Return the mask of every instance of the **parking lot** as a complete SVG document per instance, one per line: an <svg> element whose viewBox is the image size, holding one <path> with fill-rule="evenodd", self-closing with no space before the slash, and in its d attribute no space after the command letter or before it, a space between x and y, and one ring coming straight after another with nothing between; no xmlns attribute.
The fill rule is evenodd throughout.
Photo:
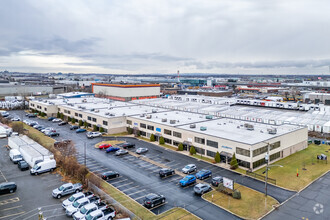
<svg viewBox="0 0 330 220"><path fill-rule="evenodd" d="M236 182L261 192L264 192L264 182L247 177L241 175L211 164L172 151L134 138L118 138L118 140L124 140L135 143L136 147L128 150L133 152L137 147L145 147L149 149L147 153L141 156L132 155L130 154L117 157L112 153L106 154L104 151L94 148L95 144L101 141L115 139L110 137L106 137L91 139L87 139L85 133L81 133L77 134L73 131L69 130L69 125L59 126L55 123L36 118L32 120L38 121L42 125L54 127L60 133L59 137L54 138L58 140L67 139L72 139L76 147L78 153L77 158L80 163L84 163L84 147L86 143L86 166L93 172L100 174L103 172L111 170L118 171L121 175L119 178L110 180L108 182L141 204L145 195L149 193L156 193L163 194L167 200L166 204L152 209L153 212L157 214L177 206L184 207L191 212L204 219L218 219L219 216L230 218L234 218L234 216L223 210L205 201L198 196L194 195L192 185L181 189L177 182L183 177L176 175L163 179L159 178L158 173L161 167L142 159L145 158L167 167L180 170L186 165L192 163L196 164L198 169L207 169L211 170L213 176L224 176L232 179ZM289 191L270 185L268 186L268 194L274 197L281 203L294 194L294 192ZM204 180L210 184L211 178Z"/></svg>
<svg viewBox="0 0 330 220"><path fill-rule="evenodd" d="M0 139L0 182L15 182L17 185L17 191L11 194L6 194L0 195L0 220L7 220L38 219L38 208L40 207L44 216L48 219L63 219L64 213L61 206L61 201L52 198L51 194L52 190L62 184L61 177L57 174L46 173L39 176L31 176L29 171L21 171L17 168L17 164L11 162L8 155L9 151L3 146L7 145L7 139Z"/></svg>

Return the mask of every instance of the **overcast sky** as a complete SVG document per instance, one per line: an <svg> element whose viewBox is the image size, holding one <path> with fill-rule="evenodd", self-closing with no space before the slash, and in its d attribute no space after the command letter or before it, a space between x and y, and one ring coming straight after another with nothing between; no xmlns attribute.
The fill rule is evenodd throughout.
<svg viewBox="0 0 330 220"><path fill-rule="evenodd" d="M0 70L31 72L121 73L175 73L178 69L183 73L295 74L329 74L330 56L330 0L323 0L241 0L183 0L120 0L116 1L106 0L0 0Z"/></svg>

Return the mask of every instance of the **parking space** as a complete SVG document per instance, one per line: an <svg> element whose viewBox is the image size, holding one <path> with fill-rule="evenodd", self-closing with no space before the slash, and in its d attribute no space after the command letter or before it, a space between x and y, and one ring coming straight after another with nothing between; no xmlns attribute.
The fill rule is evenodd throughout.
<svg viewBox="0 0 330 220"><path fill-rule="evenodd" d="M51 195L52 190L62 184L60 175L56 174L47 173L37 176L31 176L29 171L20 171L17 166L17 164L12 163L9 158L9 151L3 146L7 145L7 139L0 139L0 182L15 182L17 186L16 192L9 194L0 195L0 220L5 220L38 219L38 208L41 208L44 217L57 220L63 219L64 213L62 209L60 200L53 199Z"/></svg>

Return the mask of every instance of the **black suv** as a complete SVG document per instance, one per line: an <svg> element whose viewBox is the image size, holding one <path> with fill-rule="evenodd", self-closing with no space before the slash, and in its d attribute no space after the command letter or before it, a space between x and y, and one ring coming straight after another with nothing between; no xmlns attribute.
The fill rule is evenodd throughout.
<svg viewBox="0 0 330 220"><path fill-rule="evenodd" d="M18 162L18 167L21 171L25 170L29 170L29 166L27 162L23 160L19 161Z"/></svg>
<svg viewBox="0 0 330 220"><path fill-rule="evenodd" d="M0 186L0 194L12 193L16 191L17 187L15 183L16 182L4 182L6 183L1 183Z"/></svg>
<svg viewBox="0 0 330 220"><path fill-rule="evenodd" d="M107 171L109 172L105 172L101 175L102 179L107 180L113 178L119 177L119 173L115 171Z"/></svg>
<svg viewBox="0 0 330 220"><path fill-rule="evenodd" d="M127 148L131 148L135 146L135 144L126 142L125 143L119 144L117 145L125 149Z"/></svg>
<svg viewBox="0 0 330 220"><path fill-rule="evenodd" d="M159 175L160 177L164 177L169 176L175 174L175 171L173 169L169 168L164 168L159 171Z"/></svg>
<svg viewBox="0 0 330 220"><path fill-rule="evenodd" d="M58 123L59 126L66 125L69 123L65 121L61 121L63 122Z"/></svg>
<svg viewBox="0 0 330 220"><path fill-rule="evenodd" d="M157 194L153 193L151 193L146 196L145 195L144 204L147 208L153 208L155 206L165 203L165 197L162 195Z"/></svg>
<svg viewBox="0 0 330 220"><path fill-rule="evenodd" d="M79 126L75 125L71 125L70 128L70 130L75 130L79 128Z"/></svg>
<svg viewBox="0 0 330 220"><path fill-rule="evenodd" d="M223 177L219 176L215 176L217 177L213 177L212 180L212 185L217 187L217 185L218 187L220 183L223 183Z"/></svg>

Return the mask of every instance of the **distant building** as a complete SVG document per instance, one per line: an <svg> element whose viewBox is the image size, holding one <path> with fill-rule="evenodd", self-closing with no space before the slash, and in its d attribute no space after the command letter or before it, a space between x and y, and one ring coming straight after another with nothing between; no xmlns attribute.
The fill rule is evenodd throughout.
<svg viewBox="0 0 330 220"><path fill-rule="evenodd" d="M96 83L92 83L92 92L98 97L104 97L116 100L123 101L128 101L140 99L145 99L156 98L160 97L160 85L158 84L110 84Z"/></svg>

